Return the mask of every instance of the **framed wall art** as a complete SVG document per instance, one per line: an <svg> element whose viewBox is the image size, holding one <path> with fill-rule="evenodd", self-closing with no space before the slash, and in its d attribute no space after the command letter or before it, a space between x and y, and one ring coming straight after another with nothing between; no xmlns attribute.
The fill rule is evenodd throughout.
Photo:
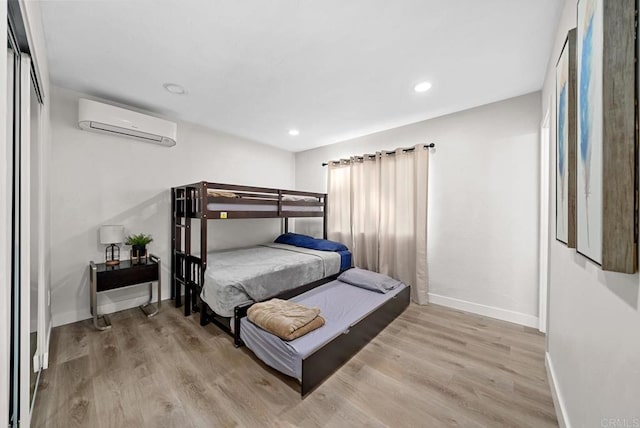
<svg viewBox="0 0 640 428"><path fill-rule="evenodd" d="M635 101L636 97L635 38L635 21L636 1L579 0L577 14L577 107L578 111L577 132L578 144L576 170L577 251L601 266L605 270L632 273L637 269L636 152L636 124Z"/></svg>
<svg viewBox="0 0 640 428"><path fill-rule="evenodd" d="M576 29L571 29L568 34L556 67L556 239L571 248L575 248L576 244L576 157L576 131L577 127L576 100Z"/></svg>

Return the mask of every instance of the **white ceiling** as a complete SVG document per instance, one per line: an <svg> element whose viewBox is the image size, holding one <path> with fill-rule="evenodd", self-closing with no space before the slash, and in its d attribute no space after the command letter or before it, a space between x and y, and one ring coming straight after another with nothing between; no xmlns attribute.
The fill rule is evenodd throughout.
<svg viewBox="0 0 640 428"><path fill-rule="evenodd" d="M299 151L469 108L541 89L562 0L154 0L70 1L48 0L41 3L52 83L95 95L293 151ZM167 81L185 86L187 95L171 95L161 87ZM418 95L412 86L425 79L433 84L432 90ZM291 127L301 131L296 138L286 133Z"/></svg>

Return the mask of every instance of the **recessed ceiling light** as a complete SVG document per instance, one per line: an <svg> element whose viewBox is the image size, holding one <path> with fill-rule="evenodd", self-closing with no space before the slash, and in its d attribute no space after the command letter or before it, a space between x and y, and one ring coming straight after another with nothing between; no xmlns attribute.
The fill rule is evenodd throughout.
<svg viewBox="0 0 640 428"><path fill-rule="evenodd" d="M299 135L299 131L296 129L290 129L288 132L289 135L292 136L297 136Z"/></svg>
<svg viewBox="0 0 640 428"><path fill-rule="evenodd" d="M181 95L186 93L185 89L180 85L172 83L166 83L162 85L167 91L173 94L176 94Z"/></svg>
<svg viewBox="0 0 640 428"><path fill-rule="evenodd" d="M417 92L425 92L429 90L432 86L431 83L425 81L417 84L414 86L414 90Z"/></svg>

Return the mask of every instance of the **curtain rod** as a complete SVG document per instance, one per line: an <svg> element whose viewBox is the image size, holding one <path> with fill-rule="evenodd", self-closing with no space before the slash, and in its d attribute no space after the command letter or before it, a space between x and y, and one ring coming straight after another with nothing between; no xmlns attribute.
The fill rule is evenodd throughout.
<svg viewBox="0 0 640 428"><path fill-rule="evenodd" d="M435 148L435 143L428 143L430 144L426 144L422 147L427 148ZM416 148L414 147L410 147L412 148L402 149L403 152L408 152L412 151ZM366 156L367 157L373 157L376 155L365 155L363 156L359 156L355 157L358 159L362 159ZM332 162L341 162L339 161L331 161L328 163L322 163L322 167L327 166ZM394 151L384 151L387 153L394 153Z"/></svg>

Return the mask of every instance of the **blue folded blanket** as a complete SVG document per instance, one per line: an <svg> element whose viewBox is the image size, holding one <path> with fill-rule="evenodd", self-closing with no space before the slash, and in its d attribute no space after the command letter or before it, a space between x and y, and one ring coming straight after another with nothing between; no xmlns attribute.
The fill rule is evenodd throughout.
<svg viewBox="0 0 640 428"><path fill-rule="evenodd" d="M350 251L348 250L344 250L342 251L338 251L338 255L339 253L341 257L341 262L340 271L344 271L351 268L352 266L352 255Z"/></svg>
<svg viewBox="0 0 640 428"><path fill-rule="evenodd" d="M348 250L348 248L343 244L328 240L313 238L311 236L293 233L286 233L279 236L274 242L277 243L286 244L311 249L325 251L334 251L336 252Z"/></svg>

